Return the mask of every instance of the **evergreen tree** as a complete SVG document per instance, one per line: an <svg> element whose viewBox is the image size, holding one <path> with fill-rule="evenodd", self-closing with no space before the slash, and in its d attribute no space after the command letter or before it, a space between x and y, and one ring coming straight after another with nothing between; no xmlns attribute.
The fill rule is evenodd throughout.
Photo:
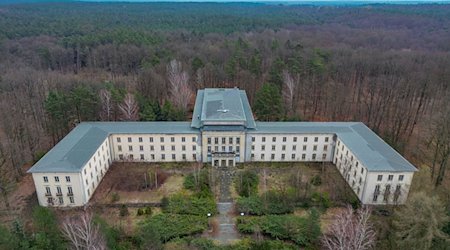
<svg viewBox="0 0 450 250"><path fill-rule="evenodd" d="M262 86L262 88L256 92L254 108L258 120L267 121L278 121L282 118L283 114L282 98L279 89L273 84L267 83Z"/></svg>

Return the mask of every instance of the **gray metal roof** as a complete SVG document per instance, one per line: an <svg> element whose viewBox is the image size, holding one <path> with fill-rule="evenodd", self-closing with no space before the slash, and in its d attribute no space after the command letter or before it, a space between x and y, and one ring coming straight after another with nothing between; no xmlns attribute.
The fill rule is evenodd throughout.
<svg viewBox="0 0 450 250"><path fill-rule="evenodd" d="M65 173L80 172L81 169L88 161L100 146L110 134L198 134L200 130L190 127L190 122L86 122L80 124L76 127L31 168L28 172L32 173L47 172L60 172Z"/></svg>
<svg viewBox="0 0 450 250"><path fill-rule="evenodd" d="M242 125L248 128L254 128L255 124L253 116L245 91L234 88L230 89L216 88L208 88L203 90L198 91L195 105L193 115L191 126L196 128L200 128L205 125L223 125L225 124Z"/></svg>
<svg viewBox="0 0 450 250"><path fill-rule="evenodd" d="M316 134L336 134L339 138L361 162L369 171L408 172L417 171L417 169L364 124L360 122L256 122L257 129L246 131L250 134Z"/></svg>

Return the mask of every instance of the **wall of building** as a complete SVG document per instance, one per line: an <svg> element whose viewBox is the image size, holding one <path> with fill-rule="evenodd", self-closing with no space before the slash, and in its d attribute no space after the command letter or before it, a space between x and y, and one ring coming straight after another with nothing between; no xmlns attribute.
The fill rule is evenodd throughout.
<svg viewBox="0 0 450 250"><path fill-rule="evenodd" d="M39 203L42 206L50 206L49 202L54 206L83 206L85 198L84 200L83 188L81 184L81 178L79 173L34 173L32 174L36 189L36 191ZM69 194L71 190L73 195Z"/></svg>
<svg viewBox="0 0 450 250"><path fill-rule="evenodd" d="M367 181L364 193L360 200L365 204L404 204L407 199L413 176L413 172L369 172L367 177Z"/></svg>
<svg viewBox="0 0 450 250"><path fill-rule="evenodd" d="M334 144L333 139L334 134L255 134L253 133L249 135L251 143L250 148L251 152L250 157L250 161L267 161L290 162L294 161L317 162L328 162L332 161L333 157Z"/></svg>
<svg viewBox="0 0 450 250"><path fill-rule="evenodd" d="M113 159L116 161L133 161L156 162L180 162L184 161L188 162L199 161L201 160L201 149L199 145L199 134L115 134L110 136L112 145Z"/></svg>
<svg viewBox="0 0 450 250"><path fill-rule="evenodd" d="M211 152L236 152L235 162L245 162L245 132L243 131L236 132L236 131L231 132L229 131L222 131L218 132L214 131L202 131L202 148L203 162L211 162Z"/></svg>

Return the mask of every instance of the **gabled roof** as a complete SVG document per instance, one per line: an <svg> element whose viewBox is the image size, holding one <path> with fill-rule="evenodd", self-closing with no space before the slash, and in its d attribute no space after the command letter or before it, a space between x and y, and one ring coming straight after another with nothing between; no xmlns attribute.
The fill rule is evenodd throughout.
<svg viewBox="0 0 450 250"><path fill-rule="evenodd" d="M406 172L410 172L417 171L417 169L371 130L364 124L360 122L257 122L257 128L247 132L251 134L302 134L335 134L361 162L369 171Z"/></svg>
<svg viewBox="0 0 450 250"><path fill-rule="evenodd" d="M110 134L198 134L199 130L191 128L189 122L84 122L77 126L45 155L28 171L29 173L50 172L80 172L82 167L87 163L103 142L107 139Z"/></svg>

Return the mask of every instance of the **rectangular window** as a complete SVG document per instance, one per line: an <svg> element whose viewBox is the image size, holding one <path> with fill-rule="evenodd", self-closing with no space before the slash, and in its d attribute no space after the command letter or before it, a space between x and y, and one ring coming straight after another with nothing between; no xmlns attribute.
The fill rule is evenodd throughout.
<svg viewBox="0 0 450 250"><path fill-rule="evenodd" d="M307 142L308 140L308 138L306 137L304 137L304 142Z"/></svg>
<svg viewBox="0 0 450 250"><path fill-rule="evenodd" d="M59 182L59 177L57 176L54 177L55 181L55 182Z"/></svg>
<svg viewBox="0 0 450 250"><path fill-rule="evenodd" d="M317 151L317 145L314 145L313 147L313 151Z"/></svg>
<svg viewBox="0 0 450 250"><path fill-rule="evenodd" d="M296 149L296 145L293 145L292 148L293 151L297 150Z"/></svg>
<svg viewBox="0 0 450 250"><path fill-rule="evenodd" d="M46 176L44 176L43 179L45 183L48 183L48 177Z"/></svg>
<svg viewBox="0 0 450 250"><path fill-rule="evenodd" d="M121 143L121 138L119 137L117 137L116 140L118 143Z"/></svg>
<svg viewBox="0 0 450 250"><path fill-rule="evenodd" d="M152 144L150 147L150 151L154 151L154 146Z"/></svg>
<svg viewBox="0 0 450 250"><path fill-rule="evenodd" d="M218 141L219 138L214 138L215 145L216 144L220 143L219 142L219 139Z"/></svg>
<svg viewBox="0 0 450 250"><path fill-rule="evenodd" d="M233 146L229 146L229 150L227 151L232 152L233 152ZM254 147L252 144L252 149Z"/></svg>
<svg viewBox="0 0 450 250"><path fill-rule="evenodd" d="M51 191L50 187L45 187L46 191L46 194L51 195Z"/></svg>
<svg viewBox="0 0 450 250"><path fill-rule="evenodd" d="M306 158L306 154L302 154L302 160L305 160Z"/></svg>
<svg viewBox="0 0 450 250"><path fill-rule="evenodd" d="M193 151L196 151L196 145L193 145L192 148Z"/></svg>
<svg viewBox="0 0 450 250"><path fill-rule="evenodd" d="M251 150L255 150L255 145L252 145L251 148Z"/></svg>
<svg viewBox="0 0 450 250"><path fill-rule="evenodd" d="M252 152L251 157L252 161L254 158L254 154Z"/></svg>
<svg viewBox="0 0 450 250"><path fill-rule="evenodd" d="M275 151L276 150L276 146L274 145L272 145L272 151Z"/></svg>
<svg viewBox="0 0 450 250"><path fill-rule="evenodd" d="M314 140L314 142L318 142L318 137L315 137Z"/></svg>
<svg viewBox="0 0 450 250"><path fill-rule="evenodd" d="M262 142L265 142L266 140L266 138L264 137L262 137Z"/></svg>
<svg viewBox="0 0 450 250"><path fill-rule="evenodd" d="M328 145L324 145L323 148L324 151L327 151L328 149Z"/></svg>
<svg viewBox="0 0 450 250"><path fill-rule="evenodd" d="M315 160L316 160L316 154L312 154L312 159Z"/></svg>
<svg viewBox="0 0 450 250"><path fill-rule="evenodd" d="M140 154L140 160L144 160L144 154Z"/></svg>
<svg viewBox="0 0 450 250"><path fill-rule="evenodd" d="M211 138L209 136L207 139L207 144L211 144Z"/></svg>
<svg viewBox="0 0 450 250"><path fill-rule="evenodd" d="M226 150L226 146L222 146L222 152L225 152Z"/></svg>
<svg viewBox="0 0 450 250"><path fill-rule="evenodd" d="M196 154L193 154L193 160L196 160Z"/></svg>
<svg viewBox="0 0 450 250"><path fill-rule="evenodd" d="M122 146L120 145L118 145L118 151L121 152L122 150Z"/></svg>
<svg viewBox="0 0 450 250"><path fill-rule="evenodd" d="M133 148L130 144L129 149L129 151L133 151Z"/></svg>
<svg viewBox="0 0 450 250"><path fill-rule="evenodd" d="M69 186L68 189L68 194L73 194L73 191L72 187Z"/></svg>
<svg viewBox="0 0 450 250"><path fill-rule="evenodd" d="M74 198L75 197L71 196L69 198L71 204L74 204L75 203Z"/></svg>
<svg viewBox="0 0 450 250"><path fill-rule="evenodd" d="M327 156L327 154L323 154L322 157L323 160L325 160Z"/></svg>
<svg viewBox="0 0 450 250"><path fill-rule="evenodd" d="M272 137L272 141L275 142L276 142L276 137Z"/></svg>
<svg viewBox="0 0 450 250"><path fill-rule="evenodd" d="M185 137L182 137L181 140L183 142L185 142Z"/></svg>
<svg viewBox="0 0 450 250"><path fill-rule="evenodd" d="M161 145L161 151L164 151L165 150L165 146L163 145Z"/></svg>
<svg viewBox="0 0 450 250"><path fill-rule="evenodd" d="M149 142L152 143L153 143L153 137L149 137Z"/></svg>
<svg viewBox="0 0 450 250"><path fill-rule="evenodd" d="M57 190L57 194L62 194L61 186L60 188L58 185Z"/></svg>
<svg viewBox="0 0 450 250"><path fill-rule="evenodd" d="M119 154L119 159L122 160L123 160L123 154Z"/></svg>
<svg viewBox="0 0 450 250"><path fill-rule="evenodd" d="M66 178L65 176L66 182L70 183L71 181L70 176L66 176Z"/></svg>
<svg viewBox="0 0 450 250"><path fill-rule="evenodd" d="M252 142L255 142L255 137L252 137Z"/></svg>
<svg viewBox="0 0 450 250"><path fill-rule="evenodd" d="M63 197L58 197L59 203L60 204L64 204L64 200Z"/></svg>
<svg viewBox="0 0 450 250"><path fill-rule="evenodd" d="M295 154L292 154L291 157L292 160L296 159L295 158Z"/></svg>
<svg viewBox="0 0 450 250"><path fill-rule="evenodd" d="M286 142L287 138L285 137L283 137L283 142Z"/></svg>
<svg viewBox="0 0 450 250"><path fill-rule="evenodd" d="M262 145L261 147L261 151L265 151L265 145Z"/></svg>
<svg viewBox="0 0 450 250"><path fill-rule="evenodd" d="M174 145L172 145L171 148L172 151L175 151L176 150Z"/></svg>
<svg viewBox="0 0 450 250"><path fill-rule="evenodd" d="M196 137L192 137L192 142L196 142Z"/></svg>
<svg viewBox="0 0 450 250"><path fill-rule="evenodd" d="M161 157L162 160L165 160L165 154L162 154Z"/></svg>
<svg viewBox="0 0 450 250"><path fill-rule="evenodd" d="M399 181L403 181L404 177L404 175L399 175L398 179Z"/></svg>
<svg viewBox="0 0 450 250"><path fill-rule="evenodd" d="M184 145L182 145L182 151L185 151L186 150L186 146Z"/></svg>
<svg viewBox="0 0 450 250"><path fill-rule="evenodd" d="M219 147L217 146L215 146L214 149L215 152L218 152L219 151Z"/></svg>
<svg viewBox="0 0 450 250"><path fill-rule="evenodd" d="M329 137L325 137L325 142L328 142L329 141Z"/></svg>
<svg viewBox="0 0 450 250"><path fill-rule="evenodd" d="M164 141L164 137L160 137L160 142L163 143Z"/></svg>
<svg viewBox="0 0 450 250"><path fill-rule="evenodd" d="M236 152L239 153L240 151L240 146L236 146Z"/></svg>
<svg viewBox="0 0 450 250"><path fill-rule="evenodd" d="M144 146L141 145L140 147L140 151L144 151Z"/></svg>
<svg viewBox="0 0 450 250"><path fill-rule="evenodd" d="M264 154L261 154L261 160L264 160L265 156Z"/></svg>
<svg viewBox="0 0 450 250"><path fill-rule="evenodd" d="M174 154L172 154L172 160L175 160L176 159L176 155Z"/></svg>
<svg viewBox="0 0 450 250"><path fill-rule="evenodd" d="M285 151L286 149L286 145L282 145L282 151Z"/></svg>
<svg viewBox="0 0 450 250"><path fill-rule="evenodd" d="M128 137L128 142L131 143L132 142L132 138L130 137Z"/></svg>
<svg viewBox="0 0 450 250"><path fill-rule="evenodd" d="M182 154L182 160L186 160L186 154Z"/></svg>
<svg viewBox="0 0 450 250"><path fill-rule="evenodd" d="M138 138L138 139L141 144L143 142L143 138L141 137Z"/></svg>
<svg viewBox="0 0 450 250"><path fill-rule="evenodd" d="M281 157L282 160L285 160L285 154L282 154Z"/></svg>
<svg viewBox="0 0 450 250"><path fill-rule="evenodd" d="M133 160L134 159L134 155L132 154L129 155L130 160Z"/></svg>
<svg viewBox="0 0 450 250"><path fill-rule="evenodd" d="M275 154L271 154L271 159L274 160L275 158Z"/></svg>
<svg viewBox="0 0 450 250"><path fill-rule="evenodd" d="M303 145L303 151L306 151L307 149L307 145Z"/></svg>
<svg viewBox="0 0 450 250"><path fill-rule="evenodd" d="M224 136L221 141L222 141L222 144L225 144L226 142L226 138Z"/></svg>
<svg viewBox="0 0 450 250"><path fill-rule="evenodd" d="M171 137L171 142L175 142L175 138L173 137Z"/></svg>
<svg viewBox="0 0 450 250"><path fill-rule="evenodd" d="M293 137L293 142L297 142L297 137Z"/></svg>
<svg viewBox="0 0 450 250"><path fill-rule="evenodd" d="M211 151L211 146L209 146L207 148L209 154Z"/></svg>
<svg viewBox="0 0 450 250"><path fill-rule="evenodd" d="M240 137L237 137L236 140L236 144L240 144Z"/></svg>
<svg viewBox="0 0 450 250"><path fill-rule="evenodd" d="M377 180L378 181L382 181L382 177L384 177L382 175L378 175Z"/></svg>
<svg viewBox="0 0 450 250"><path fill-rule="evenodd" d="M151 160L155 160L155 155L153 154L151 154Z"/></svg>
<svg viewBox="0 0 450 250"><path fill-rule="evenodd" d="M393 179L393 175L388 175L388 181L392 181Z"/></svg>

